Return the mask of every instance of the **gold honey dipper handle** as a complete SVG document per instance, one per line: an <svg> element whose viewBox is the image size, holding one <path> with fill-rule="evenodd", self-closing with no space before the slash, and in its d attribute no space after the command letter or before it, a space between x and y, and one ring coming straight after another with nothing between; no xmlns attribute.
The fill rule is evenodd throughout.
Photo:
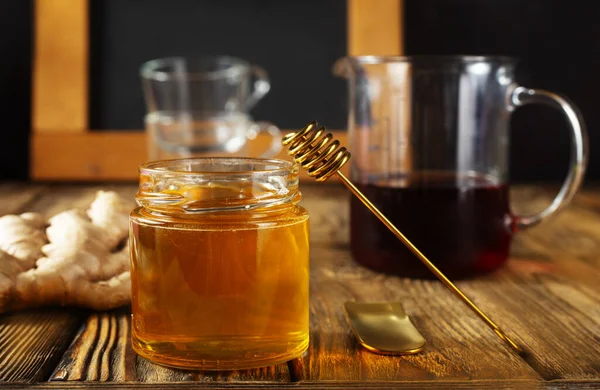
<svg viewBox="0 0 600 390"><path fill-rule="evenodd" d="M334 140L331 133L326 133L325 127L317 128L317 123L313 121L306 125L303 129L296 133L291 133L285 136L282 142L285 147L289 145L288 152L302 167L306 169L309 175L319 182L326 181L332 174L337 174L342 183L422 262L441 282L457 296L473 311L507 344L520 355L526 353L484 313L457 287L417 248L367 199L339 170L350 158L350 153L345 147L341 147L339 141Z"/></svg>

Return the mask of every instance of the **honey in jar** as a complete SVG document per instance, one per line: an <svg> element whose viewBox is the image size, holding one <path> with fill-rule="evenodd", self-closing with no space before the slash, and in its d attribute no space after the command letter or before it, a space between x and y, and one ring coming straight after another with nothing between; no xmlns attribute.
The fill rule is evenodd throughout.
<svg viewBox="0 0 600 390"><path fill-rule="evenodd" d="M132 287L132 346L138 354L158 364L187 369L220 370L251 368L281 363L300 356L307 349L309 340L309 265L308 212L297 204L301 198L298 188L298 168L296 164L280 160L225 158L197 158L151 162L140 167L140 187L136 198L140 206L131 213L130 224L131 271Z"/></svg>

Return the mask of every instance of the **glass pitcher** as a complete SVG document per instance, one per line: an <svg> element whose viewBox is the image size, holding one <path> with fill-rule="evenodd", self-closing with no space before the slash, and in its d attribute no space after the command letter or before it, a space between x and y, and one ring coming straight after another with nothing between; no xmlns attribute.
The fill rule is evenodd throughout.
<svg viewBox="0 0 600 390"><path fill-rule="evenodd" d="M348 79L350 108L348 119L349 149L352 153L350 171L351 179L388 218L435 264L450 277L466 277L497 269L506 261L512 236L515 232L535 225L568 204L581 185L587 163L588 143L584 122L576 107L563 97L550 92L519 86L514 79L515 59L506 57L448 56L384 57L364 56L340 58L334 65L334 74ZM569 121L571 137L571 152L569 173L554 201L539 214L530 216L516 215L510 211L508 167L509 151L509 119L515 108L532 103L546 104L561 110ZM353 196L351 206L351 250L355 261L378 271L411 277L429 277L430 272Z"/></svg>
<svg viewBox="0 0 600 390"><path fill-rule="evenodd" d="M229 157L274 157L281 149L281 133L277 126L269 122L255 122L248 113L270 90L270 83L266 71L239 58L224 56L194 58L174 57L151 60L141 66L142 83L147 110L145 120L148 139L148 151L150 160L172 159L177 158L222 156ZM262 132L266 133L272 138L267 150L255 151L250 148L250 143Z"/></svg>

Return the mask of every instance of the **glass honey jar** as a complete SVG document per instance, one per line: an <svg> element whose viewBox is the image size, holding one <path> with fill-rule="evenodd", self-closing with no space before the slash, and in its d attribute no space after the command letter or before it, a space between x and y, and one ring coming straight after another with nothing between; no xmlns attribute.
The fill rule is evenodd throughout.
<svg viewBox="0 0 600 390"><path fill-rule="evenodd" d="M192 158L151 162L141 166L139 188L136 198L139 206L130 215L130 237L132 296L132 347L138 354L158 364L186 369L224 370L260 367L284 362L300 356L309 346L309 214L298 203L301 198L298 186L298 164L281 160L232 158Z"/></svg>

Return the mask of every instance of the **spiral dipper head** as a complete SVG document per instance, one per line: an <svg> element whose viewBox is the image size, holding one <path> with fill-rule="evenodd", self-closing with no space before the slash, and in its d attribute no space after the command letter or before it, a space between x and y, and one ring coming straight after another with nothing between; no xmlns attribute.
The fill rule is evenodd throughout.
<svg viewBox="0 0 600 390"><path fill-rule="evenodd" d="M284 137L282 142L284 146L288 146L288 154L307 171L308 175L314 178L319 182L323 182L338 171L350 158L351 154L346 148L341 146L339 141L333 139L332 133L327 133L324 127L317 128L318 126L317 122L313 121L297 132L288 134Z"/></svg>

